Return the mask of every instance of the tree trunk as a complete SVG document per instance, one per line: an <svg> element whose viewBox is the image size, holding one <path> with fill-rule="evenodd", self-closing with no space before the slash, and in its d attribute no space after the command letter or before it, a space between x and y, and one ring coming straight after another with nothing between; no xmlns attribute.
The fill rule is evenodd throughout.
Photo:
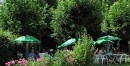
<svg viewBox="0 0 130 66"><path fill-rule="evenodd" d="M39 34L39 38L41 42L39 45L39 53L42 48L42 43L41 45L42 41L42 36L43 35Z"/></svg>
<svg viewBox="0 0 130 66"><path fill-rule="evenodd" d="M129 52L129 56L130 54L130 34L129 36L128 44Z"/></svg>

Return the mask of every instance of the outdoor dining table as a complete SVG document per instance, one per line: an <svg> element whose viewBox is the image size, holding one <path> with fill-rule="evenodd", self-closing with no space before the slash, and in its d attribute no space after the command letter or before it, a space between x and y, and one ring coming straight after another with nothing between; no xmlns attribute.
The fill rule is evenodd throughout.
<svg viewBox="0 0 130 66"><path fill-rule="evenodd" d="M121 58L122 60L123 56L126 56L126 54L106 54L108 60L108 64L113 64L111 63L117 64L118 61L121 62Z"/></svg>

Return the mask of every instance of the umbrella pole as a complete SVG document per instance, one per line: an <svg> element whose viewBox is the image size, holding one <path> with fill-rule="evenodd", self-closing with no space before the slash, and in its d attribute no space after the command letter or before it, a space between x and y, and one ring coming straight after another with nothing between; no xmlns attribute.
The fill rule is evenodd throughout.
<svg viewBox="0 0 130 66"><path fill-rule="evenodd" d="M40 53L41 46L40 44L39 47L39 51Z"/></svg>
<svg viewBox="0 0 130 66"><path fill-rule="evenodd" d="M117 44L117 51L120 52L120 41L118 41Z"/></svg>
<svg viewBox="0 0 130 66"><path fill-rule="evenodd" d="M26 60L28 57L29 49L28 45L30 44L26 44L25 56Z"/></svg>

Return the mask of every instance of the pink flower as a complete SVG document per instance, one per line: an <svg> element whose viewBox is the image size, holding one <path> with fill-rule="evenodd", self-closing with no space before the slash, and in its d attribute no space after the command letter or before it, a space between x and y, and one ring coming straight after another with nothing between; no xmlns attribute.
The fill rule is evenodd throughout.
<svg viewBox="0 0 130 66"><path fill-rule="evenodd" d="M44 59L42 58L37 58L37 60L35 61L40 62L44 62Z"/></svg>
<svg viewBox="0 0 130 66"><path fill-rule="evenodd" d="M22 63L22 59L19 59L18 62L18 64L21 64Z"/></svg>
<svg viewBox="0 0 130 66"><path fill-rule="evenodd" d="M6 66L10 66L11 65L10 62L6 62L5 64Z"/></svg>
<svg viewBox="0 0 130 66"><path fill-rule="evenodd" d="M5 63L6 66L10 66L16 63L19 63L17 64L26 66L28 65L28 61L25 59L20 59L18 60L12 60Z"/></svg>
<svg viewBox="0 0 130 66"><path fill-rule="evenodd" d="M13 60L11 61L9 61L4 64L7 66L9 66L15 64L15 61Z"/></svg>
<svg viewBox="0 0 130 66"><path fill-rule="evenodd" d="M13 60L9 62L11 63L9 64L15 64L15 61Z"/></svg>
<svg viewBox="0 0 130 66"><path fill-rule="evenodd" d="M28 62L26 59L19 59L18 64L22 65L27 66Z"/></svg>

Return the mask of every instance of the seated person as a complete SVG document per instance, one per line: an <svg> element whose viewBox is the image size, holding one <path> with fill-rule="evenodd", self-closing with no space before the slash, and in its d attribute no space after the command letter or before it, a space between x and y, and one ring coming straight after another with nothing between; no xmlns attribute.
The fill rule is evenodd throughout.
<svg viewBox="0 0 130 66"><path fill-rule="evenodd" d="M40 58L44 58L46 54L45 50L44 49L42 53L39 53Z"/></svg>
<svg viewBox="0 0 130 66"><path fill-rule="evenodd" d="M17 58L19 59L23 58L23 54L18 51L17 52Z"/></svg>
<svg viewBox="0 0 130 66"><path fill-rule="evenodd" d="M29 54L29 59L35 59L36 57L36 53L35 55L34 50L32 50Z"/></svg>
<svg viewBox="0 0 130 66"><path fill-rule="evenodd" d="M101 49L96 48L98 49L93 53L96 55L96 53L99 57L100 56L106 53L105 49L104 48L104 47L99 48Z"/></svg>
<svg viewBox="0 0 130 66"><path fill-rule="evenodd" d="M40 52L36 52L36 58L40 58L39 53Z"/></svg>
<svg viewBox="0 0 130 66"><path fill-rule="evenodd" d="M116 53L116 51L114 47L110 47L110 53L112 54Z"/></svg>

